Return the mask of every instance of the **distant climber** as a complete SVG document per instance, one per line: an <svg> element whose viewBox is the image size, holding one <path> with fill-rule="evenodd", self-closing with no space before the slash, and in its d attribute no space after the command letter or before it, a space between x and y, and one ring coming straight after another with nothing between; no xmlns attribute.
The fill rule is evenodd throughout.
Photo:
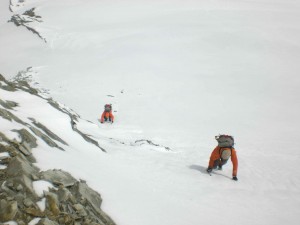
<svg viewBox="0 0 300 225"><path fill-rule="evenodd" d="M104 112L103 112L101 117L100 122L103 123L108 121L112 123L114 122L114 117L112 113L112 105L110 104L106 104L104 107Z"/></svg>
<svg viewBox="0 0 300 225"><path fill-rule="evenodd" d="M222 170L222 166L227 163L227 162L230 157L233 165L232 179L236 181L238 180L237 177L238 161L236 151L233 146L234 146L234 140L232 136L226 135L220 135L215 137L215 138L218 142L218 146L216 147L215 148L211 154L208 167L207 170L208 173L211 173L213 169L215 169Z"/></svg>

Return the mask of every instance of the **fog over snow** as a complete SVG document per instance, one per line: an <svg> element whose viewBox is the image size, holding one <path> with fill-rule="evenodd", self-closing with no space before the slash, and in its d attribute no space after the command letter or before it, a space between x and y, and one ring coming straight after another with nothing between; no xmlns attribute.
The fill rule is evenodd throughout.
<svg viewBox="0 0 300 225"><path fill-rule="evenodd" d="M103 196L103 209L120 225L196 225L200 224L247 225L295 225L299 223L297 214L300 208L300 173L298 167L300 152L298 145L300 130L300 75L300 0L290 0L138 0L26 0L22 3L2 0L0 4L0 73L9 79L23 70L38 87L46 89L51 97L73 109L84 119L93 123L82 121L77 126L98 140L107 150L106 154L80 142L65 125L69 122L49 112L39 101L16 94L12 96L0 91L1 97L30 105L19 111L20 116L40 118L48 126L58 130L74 145L65 152L42 150L36 151L37 166L44 170L54 168L68 170L74 177L83 179ZM211 151L217 144L213 137L221 133L234 135L239 162L238 183L231 180L232 166L230 161L223 169L210 176L205 173ZM15 14L21 14L33 8L42 21L29 23L44 39L26 29L7 22ZM115 117L114 124L100 124L98 120L106 103L112 103ZM134 142L142 139L150 140L161 147ZM3 127L8 130L10 125L1 121ZM170 147L170 152L163 147Z"/></svg>

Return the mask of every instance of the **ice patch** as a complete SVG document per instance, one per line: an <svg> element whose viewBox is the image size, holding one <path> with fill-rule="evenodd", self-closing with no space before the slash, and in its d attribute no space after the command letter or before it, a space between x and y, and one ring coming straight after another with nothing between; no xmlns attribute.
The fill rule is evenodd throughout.
<svg viewBox="0 0 300 225"><path fill-rule="evenodd" d="M3 87L7 86L6 83L5 83L2 81L0 81L0 86L5 86Z"/></svg>
<svg viewBox="0 0 300 225"><path fill-rule="evenodd" d="M34 181L33 184L34 189L36 193L39 197L42 197L44 193L44 191L48 191L49 188L54 188L53 184L47 181L41 180L37 181Z"/></svg>
<svg viewBox="0 0 300 225"><path fill-rule="evenodd" d="M8 152L3 152L1 153L0 154L0 160L7 158L11 157L10 156Z"/></svg>
<svg viewBox="0 0 300 225"><path fill-rule="evenodd" d="M37 203L38 206L42 212L45 210L46 206L46 199L44 198L39 201Z"/></svg>
<svg viewBox="0 0 300 225"><path fill-rule="evenodd" d="M2 142L0 139L0 144L6 146L10 145L5 142Z"/></svg>
<svg viewBox="0 0 300 225"><path fill-rule="evenodd" d="M1 163L2 160L5 159L9 158L10 157L8 153L6 152L1 152L0 154L0 163ZM0 168L0 170L3 170L7 168L7 166L5 165L0 164Z"/></svg>
<svg viewBox="0 0 300 225"><path fill-rule="evenodd" d="M42 219L40 218L36 218L32 220L27 224L30 225L35 225Z"/></svg>
<svg viewBox="0 0 300 225"><path fill-rule="evenodd" d="M0 170L3 170L7 168L7 166L3 165L0 164Z"/></svg>
<svg viewBox="0 0 300 225"><path fill-rule="evenodd" d="M5 222L2 224L9 225L18 225L18 223L14 221L7 221L9 222Z"/></svg>

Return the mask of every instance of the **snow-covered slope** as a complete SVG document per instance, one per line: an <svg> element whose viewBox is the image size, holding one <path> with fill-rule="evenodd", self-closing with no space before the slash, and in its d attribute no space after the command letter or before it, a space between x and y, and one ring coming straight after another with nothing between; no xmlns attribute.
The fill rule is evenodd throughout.
<svg viewBox="0 0 300 225"><path fill-rule="evenodd" d="M0 75L0 121L1 125L0 132L0 203L0 223L12 225L25 224L33 225L38 224L70 224L76 223L85 225L96 224L115 225L107 214L100 209L102 200L100 194L90 189L84 180L76 180L68 173L59 169L40 171L35 166L36 160L32 153L42 157L49 169L49 159L45 158L47 152L57 156L62 155L65 162L73 167L81 158L67 156L66 152L79 152L84 150L86 154L94 154L98 157L104 157L104 150L95 139L81 131L76 125L90 123L81 119L78 115L66 107L44 96L38 91L29 86L24 80L9 82ZM79 164L87 164L92 163L83 161Z"/></svg>
<svg viewBox="0 0 300 225"><path fill-rule="evenodd" d="M0 45L5 53L0 55L0 71L9 78L28 67L33 65L34 78L41 86L50 90L51 96L72 108L84 118L94 122L78 124L80 128L102 142L109 154L91 153L86 150L68 151L69 158L48 151L35 155L41 168L62 168L86 180L104 196L104 209L120 225L177 224L218 224L221 217L224 224L297 224L297 211L300 206L300 175L296 167L300 157L296 141L300 132L299 78L300 36L299 26L300 16L300 2L293 0L238 0L188 1L170 0L157 1L143 0L139 1L129 0L79 0L71 1L63 0L41 1L27 0L22 6L13 8L14 12L9 15L7 3L1 2L1 14ZM220 174L210 177L204 173L211 150L216 144L213 137L219 133L228 133L235 136L239 162L238 183L231 182L231 167L230 162ZM42 22L32 25L47 42L22 27L16 27L11 23L6 23L15 12L20 14L34 7L37 15L42 16ZM112 125L99 125L97 121L105 103L112 103L117 121ZM149 145L137 146L136 140L146 139L162 146L170 147L171 151ZM87 165L79 163L88 159L92 162ZM98 174L90 174L90 170L99 170Z"/></svg>

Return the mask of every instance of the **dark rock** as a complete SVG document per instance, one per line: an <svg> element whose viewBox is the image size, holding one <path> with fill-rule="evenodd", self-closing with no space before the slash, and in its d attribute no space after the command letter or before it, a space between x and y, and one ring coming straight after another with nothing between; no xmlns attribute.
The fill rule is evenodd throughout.
<svg viewBox="0 0 300 225"><path fill-rule="evenodd" d="M97 209L98 208L100 208L102 201L102 199L99 193L98 193L89 187L88 186L86 183L78 182L75 185L70 188L70 190L74 193L77 200L78 201L82 201L80 200L85 199L89 202L90 202L93 207Z"/></svg>
<svg viewBox="0 0 300 225"><path fill-rule="evenodd" d="M26 149L28 148L24 148L21 144L18 149L22 152L20 153L22 153L26 156L30 156L31 154L31 152Z"/></svg>
<svg viewBox="0 0 300 225"><path fill-rule="evenodd" d="M33 174L32 173L31 177L33 181L35 181L39 180L39 177L37 175Z"/></svg>
<svg viewBox="0 0 300 225"><path fill-rule="evenodd" d="M41 219L37 224L38 225L59 225L57 222L49 220L48 218L43 218L45 219Z"/></svg>
<svg viewBox="0 0 300 225"><path fill-rule="evenodd" d="M14 92L12 91L16 91L16 89L9 83L11 82L8 82L0 73L0 80L1 81L5 84L4 85L0 82L0 89L1 88L4 90Z"/></svg>
<svg viewBox="0 0 300 225"><path fill-rule="evenodd" d="M37 140L30 132L25 129L20 129L22 130L11 130L18 133L21 138L22 142L21 140L21 145L23 145L27 150L31 151L32 148L36 148L37 146Z"/></svg>
<svg viewBox="0 0 300 225"><path fill-rule="evenodd" d="M62 187L60 187L57 192L58 198L60 202L65 202L69 200L72 202L76 202L75 201L74 197L73 197L71 192L66 188Z"/></svg>
<svg viewBox="0 0 300 225"><path fill-rule="evenodd" d="M168 147L157 144L152 142L151 140L141 139L142 140L137 140L133 143L135 144L142 145L146 144L151 145L157 147L161 147L168 151L172 150Z"/></svg>
<svg viewBox="0 0 300 225"><path fill-rule="evenodd" d="M72 206L75 208L76 212L79 216L84 217L88 215L84 208L84 206L80 204L76 204Z"/></svg>
<svg viewBox="0 0 300 225"><path fill-rule="evenodd" d="M6 186L10 188L11 189L13 189L14 186L12 182L7 182Z"/></svg>
<svg viewBox="0 0 300 225"><path fill-rule="evenodd" d="M16 189L18 192L23 190L23 187L20 183L16 188Z"/></svg>
<svg viewBox="0 0 300 225"><path fill-rule="evenodd" d="M0 116L7 120L11 121L13 120L17 122L18 123L23 124L21 125L26 125L26 123L25 123L13 114L12 113L5 109L0 108Z"/></svg>
<svg viewBox="0 0 300 225"><path fill-rule="evenodd" d="M17 201L8 201L4 199L1 199L0 202L0 222L4 222L8 221L13 220L17 212L18 208L18 206Z"/></svg>
<svg viewBox="0 0 300 225"><path fill-rule="evenodd" d="M75 178L74 178L67 172L59 170L49 170L45 171L40 173L40 174L43 178L43 179L48 181L56 185L62 185L65 187L71 186L75 184L77 182Z"/></svg>
<svg viewBox="0 0 300 225"><path fill-rule="evenodd" d="M57 216L58 216L60 212L59 207L59 203L57 195L53 193L49 192L45 192L46 202L46 209L49 213L50 211L50 215Z"/></svg>
<svg viewBox="0 0 300 225"><path fill-rule="evenodd" d="M15 107L19 105L15 102L11 101L4 101L0 99L0 105L7 109L11 110Z"/></svg>
<svg viewBox="0 0 300 225"><path fill-rule="evenodd" d="M30 208L25 208L24 211L25 213L30 215L34 217L43 217L46 215L38 209L37 208L29 207Z"/></svg>
<svg viewBox="0 0 300 225"><path fill-rule="evenodd" d="M29 24L32 22L36 21L37 22L42 22L41 17L42 16L37 16L34 11L35 9L36 8L31 8L33 9L28 10L21 15L17 14L14 14L8 22L13 22L17 27L19 26L23 26L27 28L30 31L37 35L46 43L47 43L45 38L42 37L38 31L28 25Z"/></svg>
<svg viewBox="0 0 300 225"><path fill-rule="evenodd" d="M65 145L69 145L57 135L50 130L45 126L42 124L38 122L34 119L32 118L28 118L33 121L33 124L37 127L41 129L51 138L55 140L60 142L61 143Z"/></svg>
<svg viewBox="0 0 300 225"><path fill-rule="evenodd" d="M31 8L33 9L28 10L23 13L23 15L26 15L30 17L36 17L35 12L34 13L35 8Z"/></svg>
<svg viewBox="0 0 300 225"><path fill-rule="evenodd" d="M32 174L36 174L38 173L38 169L31 164L20 156L16 156L11 159L8 165L7 171L7 175L13 177L25 175L26 176L31 177Z"/></svg>
<svg viewBox="0 0 300 225"><path fill-rule="evenodd" d="M25 198L27 199L24 199L23 203L27 208L33 206L34 204L31 199Z"/></svg>
<svg viewBox="0 0 300 225"><path fill-rule="evenodd" d="M100 194L89 188L86 182L82 180L78 181L68 173L60 170L50 170L42 172L34 166L35 159L31 153L33 148L37 147L38 140L42 139L50 146L64 150L54 142L57 141L66 146L64 141L45 126L32 118L33 124L27 124L14 115L14 107L19 105L15 102L5 101L0 98L0 116L10 121L15 121L23 126L23 129L13 130L19 134L21 141L13 140L10 139L0 132L0 152L7 152L10 156L1 157L1 164L5 164L8 167L0 171L0 223L12 220L16 221L19 225L23 225L27 224L35 218L43 218L37 223L40 225L56 225L60 224L69 225L116 225L100 208L102 201ZM26 80L19 80L15 82L8 82L0 74L0 88L13 91L20 90L42 98L37 90L31 87ZM52 183L56 187L44 192L45 210L43 211L37 206L41 203L41 199L36 193L33 187L33 181L38 181L41 179L46 180ZM50 105L54 105L62 112L68 115L73 122L78 121L79 116L50 99L46 99ZM74 125L74 131L78 132L85 140L96 145L103 150L95 140L80 131ZM27 11L28 16L32 14L32 11Z"/></svg>
<svg viewBox="0 0 300 225"><path fill-rule="evenodd" d="M31 131L33 131L35 135L36 135L42 139L45 143L51 147L55 147L61 150L65 150L64 149L60 147L50 138L46 135L41 132L41 131L36 128L32 127L30 127Z"/></svg>

